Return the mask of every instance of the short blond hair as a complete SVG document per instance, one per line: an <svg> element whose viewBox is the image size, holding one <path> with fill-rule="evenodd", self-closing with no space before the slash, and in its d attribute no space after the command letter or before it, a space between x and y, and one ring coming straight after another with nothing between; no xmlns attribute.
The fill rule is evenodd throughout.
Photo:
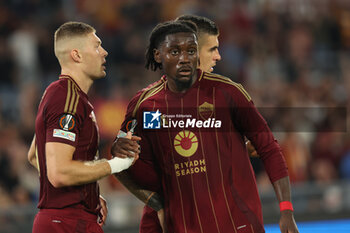
<svg viewBox="0 0 350 233"><path fill-rule="evenodd" d="M62 25L55 31L54 38L55 42L56 42L61 39L68 37L82 36L86 35L90 33L94 33L97 31L93 27L85 23L81 22L76 22L70 21L72 22L67 22Z"/></svg>
<svg viewBox="0 0 350 233"><path fill-rule="evenodd" d="M58 56L57 51L57 42L62 40L65 39L74 39L77 37L79 37L87 35L91 33L95 33L96 29L93 27L85 23L81 22L75 22L71 21L63 24L55 31L54 36L54 48L56 57Z"/></svg>

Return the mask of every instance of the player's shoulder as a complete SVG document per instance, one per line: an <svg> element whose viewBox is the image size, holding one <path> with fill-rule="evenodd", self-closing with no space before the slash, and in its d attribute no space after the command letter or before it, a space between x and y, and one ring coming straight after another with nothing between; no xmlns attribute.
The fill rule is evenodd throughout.
<svg viewBox="0 0 350 233"><path fill-rule="evenodd" d="M220 74L203 72L203 74L202 79L206 82L208 86L212 86L219 87L220 90L227 91L232 93L243 94L249 101L251 98L248 93L244 88L242 84L233 81L229 78Z"/></svg>
<svg viewBox="0 0 350 233"><path fill-rule="evenodd" d="M76 112L78 106L81 98L80 97L80 89L76 83L72 80L68 78L61 78L51 83L46 89L42 99L43 99L46 104L50 105L60 106L64 106L64 111L69 112Z"/></svg>
<svg viewBox="0 0 350 233"><path fill-rule="evenodd" d="M213 73L203 72L203 74L202 79L209 83L210 83L210 85L220 86L223 87L227 86L228 87L235 87L240 86L242 85L233 81L229 78L225 76L219 74Z"/></svg>
<svg viewBox="0 0 350 233"><path fill-rule="evenodd" d="M162 78L150 84L146 87L141 90L142 91L148 91L161 86L161 84L163 84L165 80L165 79L163 76Z"/></svg>
<svg viewBox="0 0 350 233"><path fill-rule="evenodd" d="M53 82L48 86L46 90L47 94L56 95L64 94L64 98L69 92L70 94L74 93L78 95L80 89L76 83L70 79L66 78L59 78L59 79ZM55 97L60 97L58 96L57 96Z"/></svg>
<svg viewBox="0 0 350 233"><path fill-rule="evenodd" d="M134 116L138 110L141 104L148 100L152 97L154 97L164 89L164 84L165 80L163 76L161 79L151 84L137 92L135 96L133 97L129 103L128 107L128 111L132 111L133 114L132 115Z"/></svg>
<svg viewBox="0 0 350 233"><path fill-rule="evenodd" d="M49 85L46 89L44 93L43 98L45 97L45 99L50 100L57 100L63 97L65 92L67 92L66 84L64 84L61 80L57 80L53 82L49 84Z"/></svg>
<svg viewBox="0 0 350 233"><path fill-rule="evenodd" d="M164 88L164 84L165 80L163 76L161 79L149 85L145 88L143 88L140 92L140 98L142 95L142 99L144 100L151 97L160 92Z"/></svg>
<svg viewBox="0 0 350 233"><path fill-rule="evenodd" d="M154 96L162 90L163 90L164 86L164 81L165 81L162 77L161 79L151 84L137 92L137 94L133 97L132 101L142 102Z"/></svg>

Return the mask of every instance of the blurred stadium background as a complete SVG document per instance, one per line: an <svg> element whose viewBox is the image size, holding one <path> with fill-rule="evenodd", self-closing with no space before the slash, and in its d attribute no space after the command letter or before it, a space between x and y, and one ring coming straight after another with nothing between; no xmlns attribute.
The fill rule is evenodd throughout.
<svg viewBox="0 0 350 233"><path fill-rule="evenodd" d="M191 13L206 16L217 22L220 29L220 50L222 58L214 71L243 84L271 126L283 149L290 173L296 221L300 223L300 231L305 233L307 229L331 229L331 223L324 220L350 219L350 136L347 128L350 86L350 1L346 0L192 0L98 0L2 0L0 4L0 217L0 232L23 233L31 232L32 221L37 211L36 206L39 191L38 174L27 162L26 156L34 131L34 121L40 97L49 83L57 79L60 71L53 52L53 34L56 28L65 21L74 20L83 21L95 26L105 48L109 53L107 79L96 81L90 94L94 106L101 135L100 155L109 157L109 148L123 118L127 102L137 90L158 79L161 75L144 70L144 53L150 31L158 22L173 19L182 14ZM101 181L101 189L109 204L109 218L104 232L137 232L143 205L126 191L112 176ZM254 158L252 162L255 170L263 204L265 223L273 224L278 222L279 214L273 191L259 160ZM342 221L345 225L335 222L337 232L350 232L349 221ZM324 225L314 228L303 222L316 220ZM277 232L275 226L270 226L266 232Z"/></svg>

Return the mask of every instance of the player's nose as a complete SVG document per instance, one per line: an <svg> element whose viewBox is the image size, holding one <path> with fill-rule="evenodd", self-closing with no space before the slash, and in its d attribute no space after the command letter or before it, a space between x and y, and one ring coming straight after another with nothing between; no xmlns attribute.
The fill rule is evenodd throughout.
<svg viewBox="0 0 350 233"><path fill-rule="evenodd" d="M220 61L221 60L221 56L218 50L215 51L214 60L216 61Z"/></svg>
<svg viewBox="0 0 350 233"><path fill-rule="evenodd" d="M103 48L102 49L103 53L102 53L104 57L108 56L108 52Z"/></svg>
<svg viewBox="0 0 350 233"><path fill-rule="evenodd" d="M179 57L179 62L182 63L189 63L189 56L187 52L182 52Z"/></svg>

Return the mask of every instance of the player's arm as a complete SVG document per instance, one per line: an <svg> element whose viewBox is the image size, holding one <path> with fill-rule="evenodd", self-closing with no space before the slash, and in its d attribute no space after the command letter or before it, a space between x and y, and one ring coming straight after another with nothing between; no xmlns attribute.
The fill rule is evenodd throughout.
<svg viewBox="0 0 350 233"><path fill-rule="evenodd" d="M128 171L125 171L115 174L115 177L133 194L140 200L147 205L148 205L153 209L157 211L163 208L162 199L158 193L148 190L141 188L141 186L137 184L131 176ZM136 141L142 140L140 137L132 136L130 130L125 137L120 137L114 142L112 147L111 152L113 156L130 155L134 156L139 154L140 152L139 146ZM150 167L147 167L148 173L151 173ZM154 183L159 181L155 179L150 182ZM139 161L139 162L136 166L141 163L145 165L144 163ZM150 178L150 174L146 175ZM138 170L137 168L133 170Z"/></svg>
<svg viewBox="0 0 350 233"><path fill-rule="evenodd" d="M134 158L114 158L110 160L84 161L73 160L73 156L75 149L75 147L68 144L57 142L46 142L46 153L47 175L51 184L56 188L60 187L84 184L94 182L104 177L114 173L120 172L130 167L134 160Z"/></svg>
<svg viewBox="0 0 350 233"><path fill-rule="evenodd" d="M152 166L145 169L144 164L140 158L132 168L114 175L133 195L157 212L157 213L163 232L166 232L165 221L163 206L163 198L156 192L148 190L140 186L140 183L144 184L148 187L153 187L150 189L157 190L159 187L159 180ZM132 156L140 153L140 147L138 143L142 137L132 136L129 130L133 129L135 128L133 123L135 115L134 113L140 98L142 98L144 92L142 90L136 94L129 103L124 121L118 134L117 140L113 144L111 150L111 155L121 157ZM148 152L149 143L144 142L144 146L141 147L144 154L150 153ZM120 132L126 132L128 131L126 138ZM147 170L147 176L142 172ZM131 127L127 127L128 123L130 124L131 121ZM138 180L138 183L134 180Z"/></svg>
<svg viewBox="0 0 350 233"><path fill-rule="evenodd" d="M140 154L140 149L139 142L141 139L140 137L133 135L135 129L138 123L135 117L135 113L134 112L137 107L136 106L140 99L143 91L140 91L132 98L128 105L124 120L114 142L113 143L111 148L111 152L112 156L123 158L128 157L132 157L136 154Z"/></svg>
<svg viewBox="0 0 350 233"><path fill-rule="evenodd" d="M265 120L259 112L248 94L241 85L237 88L231 88L232 102L232 120L235 126L243 135L247 137L255 148L264 165L266 171L272 183L284 177L288 176L288 172L285 160L282 154L280 146L279 146Z"/></svg>
<svg viewBox="0 0 350 233"><path fill-rule="evenodd" d="M157 215L162 229L163 229L163 232L167 232L167 228L165 222L164 208L162 196L156 192L144 189L135 182L131 177L128 172L128 170L115 174L116 178L136 197L141 201L150 207L154 210L157 211Z"/></svg>
<svg viewBox="0 0 350 233"><path fill-rule="evenodd" d="M289 177L288 176L280 179L274 182L273 181L273 185L279 204L280 202L280 225L280 229L282 233L297 233L299 232L293 215L293 210L291 202L291 194Z"/></svg>
<svg viewBox="0 0 350 233"><path fill-rule="evenodd" d="M136 183L133 179L129 174L128 171L125 171L115 174L115 177L133 194L141 201L156 211L160 211L163 207L163 200L161 196L156 192L144 189Z"/></svg>
<svg viewBox="0 0 350 233"><path fill-rule="evenodd" d="M140 200L147 205L156 211L160 211L163 207L163 201L160 195L156 192L145 189L139 185L141 183L155 190L160 188L156 185L160 182L159 181L158 177L154 170L153 166L147 163L142 160L138 160L136 164L131 169L115 174L115 177L134 195ZM122 144L128 145L128 141L132 140L131 132L128 132L127 136L123 138L119 138L114 144L115 148L111 150L112 155L116 155L116 149L121 147L119 146ZM139 150L139 144L134 152L138 154L131 154L134 156L138 156ZM125 147L129 154L132 148ZM148 149L147 147L144 147L144 152L142 153L147 153ZM143 171L147 171L146 177ZM119 145L116 144L119 140ZM141 139L140 136L136 138ZM138 180L138 182L135 181Z"/></svg>
<svg viewBox="0 0 350 233"><path fill-rule="evenodd" d="M250 140L248 140L245 142L246 146L249 156L253 158L253 157L257 157L260 155L258 155L256 150L254 146L252 144Z"/></svg>
<svg viewBox="0 0 350 233"><path fill-rule="evenodd" d="M240 91L234 90L234 97L236 108L233 119L237 126L239 126L241 131L252 142L264 164L265 169L274 187L278 201L279 201L281 208L280 228L282 233L297 233L298 231L294 218L292 209L290 185L286 164L279 146L266 122L254 105L249 96L241 86Z"/></svg>
<svg viewBox="0 0 350 233"><path fill-rule="evenodd" d="M138 143L137 142L141 140L141 138L137 136L132 136L130 131L129 133L128 131L128 136L130 133L130 136L122 137L117 137L117 138L112 145L111 150L111 154L114 156L122 158L130 157L134 157L135 155L140 153L140 147Z"/></svg>
<svg viewBox="0 0 350 233"><path fill-rule="evenodd" d="M36 155L35 148L35 134L32 141L32 142L27 155L29 163L39 171Z"/></svg>

